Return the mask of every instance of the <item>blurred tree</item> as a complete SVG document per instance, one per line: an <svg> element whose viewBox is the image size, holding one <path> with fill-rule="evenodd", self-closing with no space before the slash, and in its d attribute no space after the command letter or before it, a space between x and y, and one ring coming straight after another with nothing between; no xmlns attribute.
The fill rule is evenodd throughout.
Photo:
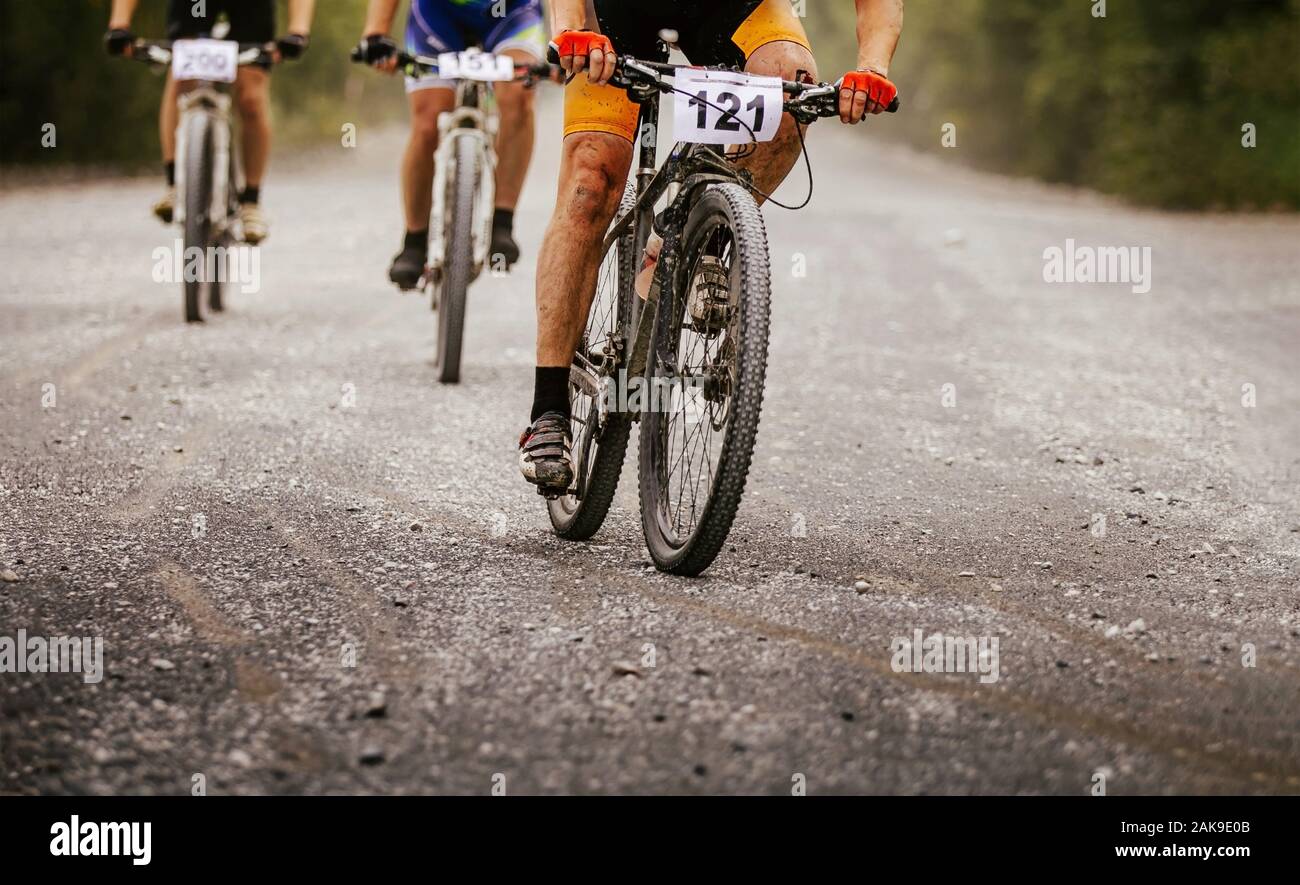
<svg viewBox="0 0 1300 885"><path fill-rule="evenodd" d="M1100 189L1140 202L1176 208L1300 208L1300 0L1109 0L1105 17L1094 16L1095 0L914 0L907 5L904 35L892 73L906 103L897 118L879 122L876 132L986 168ZM852 1L807 0L809 30L827 78L852 64ZM958 147L943 149L939 137L946 122L957 126ZM1257 147L1243 147L1243 127L1250 123L1257 134Z"/></svg>
<svg viewBox="0 0 1300 885"><path fill-rule="evenodd" d="M0 0L0 132L0 164L82 164L135 170L158 164L157 117L163 79L144 66L109 57L102 46L111 0ZM310 48L302 60L275 70L272 90L277 122L277 141L283 145L328 139L336 142L343 122L362 122L402 113L402 86L349 63L346 55L360 36L367 0L320 0ZM133 29L138 35L163 38L166 0L141 0ZM43 127L49 122L55 124L56 147L42 147ZM285 0L277 0L280 24L286 22Z"/></svg>
<svg viewBox="0 0 1300 885"><path fill-rule="evenodd" d="M1174 207L1300 207L1300 0L1109 0L1104 18L1092 14L1098 0L912 0L893 77L903 90L904 112L873 127L879 133L986 168L1118 193L1138 202ZM157 163L156 113L161 81L142 67L108 58L101 45L110 0L0 0L0 164L85 164L141 168ZM401 86L349 64L345 55L359 35L366 0L320 0L311 49L302 62L276 72L277 142L283 146L337 140L343 122L363 123L401 115ZM853 0L796 0L805 13L823 77L831 78L853 65ZM142 0L136 32L162 36L164 0ZM939 136L947 122L956 125L958 148L942 149ZM42 148L42 126L56 125L57 148ZM1243 126L1254 126L1257 147L1243 147Z"/></svg>

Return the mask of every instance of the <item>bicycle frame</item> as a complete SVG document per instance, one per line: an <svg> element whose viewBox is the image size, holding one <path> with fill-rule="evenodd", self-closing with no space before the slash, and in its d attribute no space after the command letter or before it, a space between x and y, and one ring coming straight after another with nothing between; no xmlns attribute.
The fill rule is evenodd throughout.
<svg viewBox="0 0 1300 885"><path fill-rule="evenodd" d="M662 167L657 167L660 90L653 86L637 83L627 90L640 105L635 170L637 197L633 211L608 232L604 244L605 253L633 225L634 256L641 256L656 225L655 204L667 194L668 204L659 217L658 229L664 241L655 275L644 305L635 296L629 322L620 335L622 351L610 362L614 372L613 383L619 383L618 370L623 368L626 381L646 375L649 369L649 349L663 288L678 271L678 246L688 212L697 189L718 182L734 182L749 185L749 172L739 168L708 146L687 142L677 142ZM608 397L599 396L600 380L590 366L575 367L571 372L571 380L604 405ZM603 428L607 415L602 412L598 421ZM632 418L639 421L641 416L637 412Z"/></svg>

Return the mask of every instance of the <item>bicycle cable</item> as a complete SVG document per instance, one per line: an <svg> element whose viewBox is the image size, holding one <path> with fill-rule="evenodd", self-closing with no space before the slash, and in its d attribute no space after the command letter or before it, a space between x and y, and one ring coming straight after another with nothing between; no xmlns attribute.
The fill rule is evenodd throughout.
<svg viewBox="0 0 1300 885"><path fill-rule="evenodd" d="M796 207L782 203L750 182L741 182L751 193L780 208L792 211L801 210L810 204L814 191L814 176L804 137L804 127L796 121L796 131L799 138L801 153L805 162L809 185L808 193L804 201ZM694 101L698 101L720 112L724 117L731 117L748 131L752 141L743 145L740 150L723 156L734 161L746 159L756 151L759 143L753 129L731 111L726 110L706 99L665 83L671 91L686 96Z"/></svg>

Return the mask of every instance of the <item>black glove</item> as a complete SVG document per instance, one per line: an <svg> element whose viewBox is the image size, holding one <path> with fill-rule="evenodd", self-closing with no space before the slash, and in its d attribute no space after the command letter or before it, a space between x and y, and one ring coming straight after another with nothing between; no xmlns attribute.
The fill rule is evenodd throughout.
<svg viewBox="0 0 1300 885"><path fill-rule="evenodd" d="M277 48L282 58L286 60L297 60L306 52L310 41L308 35L291 33L277 39Z"/></svg>
<svg viewBox="0 0 1300 885"><path fill-rule="evenodd" d="M106 49L108 54L116 56L123 55L128 47L134 43L136 37L129 29L115 28L106 33L104 39Z"/></svg>
<svg viewBox="0 0 1300 885"><path fill-rule="evenodd" d="M368 64L375 64L395 56L399 51L397 43L387 36L378 34L364 36L359 46L363 60Z"/></svg>

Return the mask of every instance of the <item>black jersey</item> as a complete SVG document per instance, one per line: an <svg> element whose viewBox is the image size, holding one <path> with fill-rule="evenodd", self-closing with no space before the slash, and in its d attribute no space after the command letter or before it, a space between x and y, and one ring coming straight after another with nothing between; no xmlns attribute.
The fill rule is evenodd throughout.
<svg viewBox="0 0 1300 885"><path fill-rule="evenodd" d="M610 39L617 53L650 60L663 60L664 56L659 50L659 31L672 28L679 34L679 46L694 64L742 66L745 58L731 38L749 16L762 5L763 0L595 0L595 8L601 31Z"/></svg>

